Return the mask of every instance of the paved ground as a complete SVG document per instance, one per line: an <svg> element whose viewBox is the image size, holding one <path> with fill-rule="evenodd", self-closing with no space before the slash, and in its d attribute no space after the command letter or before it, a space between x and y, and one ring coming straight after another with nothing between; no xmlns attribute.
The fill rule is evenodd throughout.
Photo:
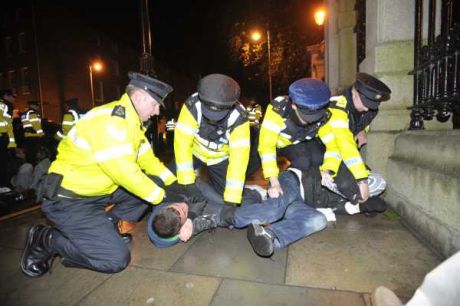
<svg viewBox="0 0 460 306"><path fill-rule="evenodd" d="M394 214L381 215L372 219L361 215L339 217L337 222L321 232L298 242L268 259L261 258L254 254L246 238L246 231L221 229L200 235L188 243L165 249L157 249L148 241L144 220L133 229L132 260L128 268L121 273L110 275L84 270L65 268L56 260L52 273L37 279L28 278L21 273L18 263L26 232L31 224L46 221L38 211L0 222L0 305L207 305L328 305L353 306L370 305L369 294L377 285L384 285L392 289L404 299L410 297L423 279L424 275L439 263L439 259L402 226Z"/></svg>

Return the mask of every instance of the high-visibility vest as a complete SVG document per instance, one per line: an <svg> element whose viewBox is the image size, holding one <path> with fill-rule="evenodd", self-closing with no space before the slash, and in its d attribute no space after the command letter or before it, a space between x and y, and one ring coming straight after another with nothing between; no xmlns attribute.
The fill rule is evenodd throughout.
<svg viewBox="0 0 460 306"><path fill-rule="evenodd" d="M111 194L120 186L142 199L153 204L159 204L164 198L164 190L155 184L147 175L159 176L168 185L176 180L175 176L163 165L155 155L150 144L145 136L145 129L128 95L124 94L119 101L115 101L93 109L80 119L59 144L57 158L51 165L48 173L56 173L64 175L61 186L66 189L83 196L98 196Z"/></svg>

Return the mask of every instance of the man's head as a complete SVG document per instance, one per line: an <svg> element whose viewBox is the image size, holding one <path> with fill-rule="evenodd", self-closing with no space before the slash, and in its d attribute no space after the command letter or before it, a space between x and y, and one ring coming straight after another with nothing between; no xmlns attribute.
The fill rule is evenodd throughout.
<svg viewBox="0 0 460 306"><path fill-rule="evenodd" d="M38 111L40 106L40 102L37 100L29 100L28 102L29 108L31 108L37 111Z"/></svg>
<svg viewBox="0 0 460 306"><path fill-rule="evenodd" d="M292 106L296 121L303 125L307 125L321 120L326 114L331 93L327 85L323 81L310 78L302 78L292 83L289 87L289 96L293 103Z"/></svg>
<svg viewBox="0 0 460 306"><path fill-rule="evenodd" d="M12 91L8 89L4 90L2 90L1 97L3 100L11 103L14 104L15 102L16 95L14 95Z"/></svg>
<svg viewBox="0 0 460 306"><path fill-rule="evenodd" d="M129 73L130 82L127 87L126 90L138 114L142 121L147 121L151 116L160 114L160 106L165 106L163 101L166 97L173 89L171 86L158 80L143 74L132 72Z"/></svg>
<svg viewBox="0 0 460 306"><path fill-rule="evenodd" d="M366 73L358 73L354 84L352 88L352 92L353 102L355 109L359 112L366 112L370 109L377 110L381 102L388 100L390 98L391 92L390 88L385 84L376 78Z"/></svg>
<svg viewBox="0 0 460 306"><path fill-rule="evenodd" d="M200 80L198 86L198 96L203 105L202 110L203 116L212 121L217 122L225 118L236 103L240 97L240 86L235 80L228 76L221 74L210 74Z"/></svg>
<svg viewBox="0 0 460 306"><path fill-rule="evenodd" d="M182 202L180 203L175 203L168 206L160 209L157 214L154 218L153 223L153 230L159 237L164 238L168 238L176 235L179 233L180 229L187 219L188 209L188 205Z"/></svg>

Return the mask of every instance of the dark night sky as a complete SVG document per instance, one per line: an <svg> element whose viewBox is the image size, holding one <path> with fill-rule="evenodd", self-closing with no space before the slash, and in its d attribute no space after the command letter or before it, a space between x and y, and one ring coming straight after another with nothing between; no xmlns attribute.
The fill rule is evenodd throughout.
<svg viewBox="0 0 460 306"><path fill-rule="evenodd" d="M301 35L308 35L309 31L313 32L318 31L313 22L313 9L323 2L319 0L200 0L178 1L150 0L153 53L157 61L162 61L177 69L195 74L204 74L217 71L224 72L228 69L228 49L229 31L233 22L242 21L257 24L257 20L263 19L269 9L267 3L271 2L271 18L277 18L277 10L289 3L293 9L289 14L289 22L294 23ZM93 1L78 1L62 4L68 6L75 10L89 23L122 40L137 49L141 49L140 21L139 14L140 0L133 0L120 2L101 0Z"/></svg>

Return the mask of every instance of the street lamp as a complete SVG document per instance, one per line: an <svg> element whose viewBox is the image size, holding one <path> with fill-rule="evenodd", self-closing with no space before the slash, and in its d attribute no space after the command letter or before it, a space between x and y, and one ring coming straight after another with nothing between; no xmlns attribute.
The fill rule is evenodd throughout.
<svg viewBox="0 0 460 306"><path fill-rule="evenodd" d="M103 70L103 64L101 61L97 60L98 61L91 62L89 65L89 69L90 87L92 103L92 107L95 107L94 88L93 83L93 69L95 72L99 72Z"/></svg>
<svg viewBox="0 0 460 306"><path fill-rule="evenodd" d="M320 9L315 12L314 17L315 22L318 26L322 26L324 23L326 15L326 13L324 9Z"/></svg>
<svg viewBox="0 0 460 306"><path fill-rule="evenodd" d="M269 88L269 94L270 102L272 99L272 82L271 63L271 56L270 37L270 32L267 26L266 37L267 35L267 41L268 61L268 68ZM253 31L251 34L251 39L257 42L262 38L262 36L261 32L257 31Z"/></svg>

